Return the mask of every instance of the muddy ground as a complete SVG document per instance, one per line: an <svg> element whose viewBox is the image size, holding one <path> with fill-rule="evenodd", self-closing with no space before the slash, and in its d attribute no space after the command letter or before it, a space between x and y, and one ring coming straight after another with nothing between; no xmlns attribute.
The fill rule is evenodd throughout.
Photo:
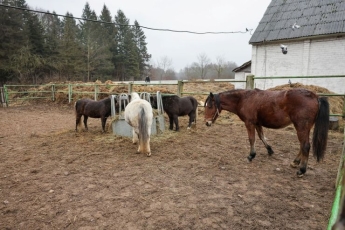
<svg viewBox="0 0 345 230"><path fill-rule="evenodd" d="M196 126L187 131L187 117L180 117L181 132L177 132L166 130L163 135L153 136L151 140L152 157L136 153L137 146L132 144L130 138L115 136L109 126L105 134L101 134L101 123L99 119L89 119L89 131L75 132L75 119L72 106L48 104L31 106L25 105L0 109L0 229L213 229L326 229L335 192L334 186L343 142L343 133L338 131L330 131L327 152L323 161L318 164L313 157L309 157L309 168L304 178L297 178L295 169L288 166L298 152L299 144L293 126L277 130L263 130L276 154L269 156L260 140L256 142L257 156L251 163L247 162L249 147L246 130L242 122L236 117L225 111L213 126L207 128L203 122L202 112L203 108L199 108L199 115Z"/></svg>

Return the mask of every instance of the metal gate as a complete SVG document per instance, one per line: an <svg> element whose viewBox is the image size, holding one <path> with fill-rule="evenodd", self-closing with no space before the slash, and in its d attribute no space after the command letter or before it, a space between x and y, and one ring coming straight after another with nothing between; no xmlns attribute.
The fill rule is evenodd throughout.
<svg viewBox="0 0 345 230"><path fill-rule="evenodd" d="M112 95L111 106L112 124L113 134L128 137L132 137L132 127L125 121L124 114L124 109L129 102L129 98L128 94L121 94L117 95ZM157 112L154 112L153 122L151 128L151 135L156 135L164 132L165 128L165 123L163 106L162 101L161 94L159 91L156 93L157 99ZM150 102L151 93L143 92L139 94L141 99L144 99ZM117 110L113 98L117 97L118 105Z"/></svg>

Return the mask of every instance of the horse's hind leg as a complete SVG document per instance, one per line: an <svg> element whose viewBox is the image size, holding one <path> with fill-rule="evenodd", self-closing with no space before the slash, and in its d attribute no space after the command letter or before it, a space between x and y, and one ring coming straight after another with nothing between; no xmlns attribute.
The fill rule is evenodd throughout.
<svg viewBox="0 0 345 230"><path fill-rule="evenodd" d="M309 155L310 147L309 135L311 127L306 127L300 128L302 127L295 126L296 130L297 130L297 134L300 144L300 149L299 153L293 162L293 164L295 164L299 163L300 169L299 167L299 171L297 171L297 175L300 177L301 177L306 173Z"/></svg>
<svg viewBox="0 0 345 230"><path fill-rule="evenodd" d="M189 115L189 124L187 128L188 129L190 129L193 122L197 123L196 122L196 117L195 112L191 112Z"/></svg>
<svg viewBox="0 0 345 230"><path fill-rule="evenodd" d="M87 123L88 117L88 116L84 115L84 122L83 120L85 128L87 131L88 129Z"/></svg>
<svg viewBox="0 0 345 230"><path fill-rule="evenodd" d="M75 131L77 132L78 131L77 128L80 124L81 122L81 117L82 115L77 114L76 117L76 126Z"/></svg>
<svg viewBox="0 0 345 230"><path fill-rule="evenodd" d="M173 115L173 119L176 129L176 131L179 131L179 126L178 115Z"/></svg>
<svg viewBox="0 0 345 230"><path fill-rule="evenodd" d="M132 140L133 144L135 144L139 142L139 137L137 133L133 127L132 129ZM139 146L138 153L140 149L140 144Z"/></svg>
<svg viewBox="0 0 345 230"><path fill-rule="evenodd" d="M267 142L263 132L262 126L255 126L257 132L259 137L265 146L267 150L269 155L272 155L274 152L271 147Z"/></svg>
<svg viewBox="0 0 345 230"><path fill-rule="evenodd" d="M174 120L173 115L168 115L169 117L169 129L172 130L173 130L173 126Z"/></svg>

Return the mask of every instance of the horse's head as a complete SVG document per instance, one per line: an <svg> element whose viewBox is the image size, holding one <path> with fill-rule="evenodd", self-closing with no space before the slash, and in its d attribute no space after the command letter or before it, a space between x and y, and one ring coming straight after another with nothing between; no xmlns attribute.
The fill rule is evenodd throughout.
<svg viewBox="0 0 345 230"><path fill-rule="evenodd" d="M157 96L155 95L151 95L150 98L150 102L153 109L157 109Z"/></svg>
<svg viewBox="0 0 345 230"><path fill-rule="evenodd" d="M204 115L205 121L207 126L211 126L211 124L215 122L215 121L218 117L220 112L220 108L219 95L217 94L213 95L215 94L210 93L205 102L204 106L205 110L204 111Z"/></svg>

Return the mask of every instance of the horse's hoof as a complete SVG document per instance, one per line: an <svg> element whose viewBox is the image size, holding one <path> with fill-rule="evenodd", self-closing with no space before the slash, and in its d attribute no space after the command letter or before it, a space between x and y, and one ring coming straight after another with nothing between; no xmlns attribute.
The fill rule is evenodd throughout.
<svg viewBox="0 0 345 230"><path fill-rule="evenodd" d="M268 146L267 151L268 151L268 155L271 156L273 153L274 155L274 152L270 146Z"/></svg>
<svg viewBox="0 0 345 230"><path fill-rule="evenodd" d="M305 174L300 171L297 171L297 176L298 178L302 178L304 175Z"/></svg>
<svg viewBox="0 0 345 230"><path fill-rule="evenodd" d="M290 165L292 168L296 168L300 165L294 162L291 162Z"/></svg>
<svg viewBox="0 0 345 230"><path fill-rule="evenodd" d="M151 152L147 153L147 156L150 157L151 156Z"/></svg>
<svg viewBox="0 0 345 230"><path fill-rule="evenodd" d="M247 157L249 163L250 162L251 162L253 158L250 156Z"/></svg>
<svg viewBox="0 0 345 230"><path fill-rule="evenodd" d="M187 127L187 130L191 129L191 127Z"/></svg>

